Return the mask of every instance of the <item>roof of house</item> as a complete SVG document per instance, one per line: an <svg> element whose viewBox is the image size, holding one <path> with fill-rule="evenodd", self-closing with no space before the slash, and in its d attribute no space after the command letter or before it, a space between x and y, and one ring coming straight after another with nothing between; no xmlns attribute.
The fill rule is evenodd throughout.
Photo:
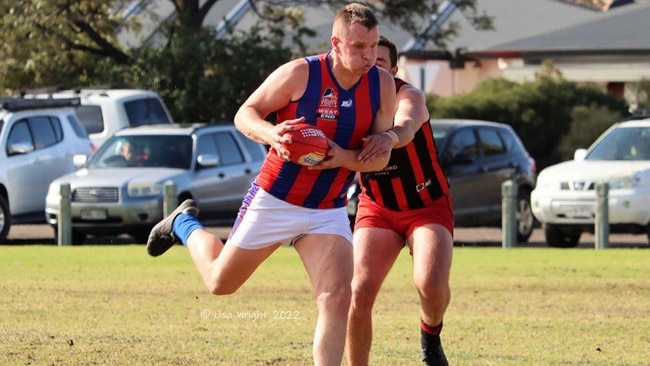
<svg viewBox="0 0 650 366"><path fill-rule="evenodd" d="M554 0L477 0L477 7L479 12L492 18L493 30L479 30L474 28L468 18L458 10L452 15L447 23L455 23L458 27L457 35L447 41L446 49L451 52L462 50L469 52L486 51L497 45L523 38L539 35L557 29L597 19L602 13L592 9ZM444 50L429 41L422 50L413 50L403 53L410 57L421 57L428 58L436 54L440 54Z"/></svg>
<svg viewBox="0 0 650 366"><path fill-rule="evenodd" d="M650 53L650 2L640 2L616 8L600 14L594 19L547 32L527 37L522 37L515 40L506 41L489 48L492 50L517 50L522 52L541 51L574 51L578 50L594 52L611 51L633 51Z"/></svg>

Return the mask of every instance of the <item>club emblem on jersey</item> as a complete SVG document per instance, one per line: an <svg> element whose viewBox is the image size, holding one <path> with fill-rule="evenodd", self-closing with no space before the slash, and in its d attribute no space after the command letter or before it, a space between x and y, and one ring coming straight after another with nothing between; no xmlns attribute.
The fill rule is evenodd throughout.
<svg viewBox="0 0 650 366"><path fill-rule="evenodd" d="M321 99L321 106L326 106L330 107L333 106L329 103L334 103L334 105L338 104L339 98L338 93L337 95L333 88L326 88Z"/></svg>
<svg viewBox="0 0 650 366"><path fill-rule="evenodd" d="M329 87L325 89L325 90L320 100L319 107L316 112L317 112L318 117L328 120L334 120L338 119L339 114L338 105L338 96L335 90Z"/></svg>
<svg viewBox="0 0 650 366"><path fill-rule="evenodd" d="M322 98L338 99L336 94L334 90L333 89L328 87L323 94Z"/></svg>

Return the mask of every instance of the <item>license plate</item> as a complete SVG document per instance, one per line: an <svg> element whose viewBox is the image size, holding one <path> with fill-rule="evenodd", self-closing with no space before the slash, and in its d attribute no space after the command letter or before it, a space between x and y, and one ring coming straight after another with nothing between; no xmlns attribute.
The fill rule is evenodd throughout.
<svg viewBox="0 0 650 366"><path fill-rule="evenodd" d="M106 210L98 209L87 209L85 210L81 210L81 216L82 220L90 220L97 221L106 220L107 218L107 214Z"/></svg>
<svg viewBox="0 0 650 366"><path fill-rule="evenodd" d="M594 214L594 211L593 207L581 205L566 205L561 207L566 217L575 218L593 218Z"/></svg>

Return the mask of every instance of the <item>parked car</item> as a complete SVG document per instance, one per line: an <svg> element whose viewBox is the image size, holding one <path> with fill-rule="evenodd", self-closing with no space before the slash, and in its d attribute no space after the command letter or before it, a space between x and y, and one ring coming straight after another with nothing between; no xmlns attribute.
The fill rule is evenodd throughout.
<svg viewBox="0 0 650 366"><path fill-rule="evenodd" d="M609 184L608 197L609 232L616 233L647 234L650 241L650 160L650 118L616 123L601 135L587 150L581 149L576 150L573 160L547 167L540 172L536 189L532 193L532 206L534 215L543 225L547 244L552 247L576 247L583 232L594 233L596 194L596 183L605 183Z"/></svg>
<svg viewBox="0 0 650 366"><path fill-rule="evenodd" d="M455 226L461 227L484 226L500 226L502 215L502 184L508 180L513 180L517 187L517 242L526 242L533 233L535 222L530 205L530 193L536 185L536 164L513 129L508 125L496 122L456 119L431 119L431 124L441 165L449 180L454 212ZM352 222L356 213L358 186L355 182L348 193L348 213Z"/></svg>
<svg viewBox="0 0 650 366"><path fill-rule="evenodd" d="M74 171L73 155L90 155L94 147L76 116L74 107L80 103L78 98L53 101L49 100L32 101L13 97L0 97L0 242L5 242L12 224L44 223L45 199L50 182L61 175Z"/></svg>
<svg viewBox="0 0 650 366"><path fill-rule="evenodd" d="M79 98L80 102L76 108L78 117L96 147L100 146L117 131L124 128L150 124L173 123L173 119L160 95L152 90L92 87L79 89L61 89L38 91L24 94L23 98L39 98L62 99L74 97Z"/></svg>
<svg viewBox="0 0 650 366"><path fill-rule="evenodd" d="M197 202L202 220L234 219L245 194L260 168L267 151L263 145L254 142L242 135L233 125L183 124L163 124L136 127L120 130L94 153L83 168L72 174L65 175L52 182L46 200L46 220L56 231L58 222L57 216L60 203L60 186L64 183L70 184L71 194L72 243L82 243L89 236L129 234L140 242L145 242L151 229L163 216L164 184L169 181L174 182L179 203L188 198L192 198ZM131 155L125 152L130 149Z"/></svg>

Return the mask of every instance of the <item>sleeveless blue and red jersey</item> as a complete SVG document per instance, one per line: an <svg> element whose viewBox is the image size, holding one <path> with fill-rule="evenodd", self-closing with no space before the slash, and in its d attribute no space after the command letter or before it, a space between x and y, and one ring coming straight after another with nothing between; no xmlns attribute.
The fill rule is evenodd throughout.
<svg viewBox="0 0 650 366"><path fill-rule="evenodd" d="M412 141L403 147L392 150L390 159L386 167L381 171L361 173L361 181L362 193L381 206L396 211L402 211L421 208L427 206L444 194L449 192L448 181L440 165L430 123L424 122L416 132ZM395 82L397 91L407 83L399 78L395 78Z"/></svg>
<svg viewBox="0 0 650 366"><path fill-rule="evenodd" d="M347 91L339 86L332 72L329 53L306 57L309 68L309 76L305 92L299 100L293 101L277 112L277 121L305 117L305 123L313 125L323 131L327 137L346 149L357 149L362 147L362 139L368 135L380 105L380 85L378 69L374 67ZM274 149L270 150L256 179L257 184L272 195L289 203L309 208L335 208L347 206L347 191L353 179L355 172L345 168L339 168L320 170L311 170L306 167L279 158Z"/></svg>

